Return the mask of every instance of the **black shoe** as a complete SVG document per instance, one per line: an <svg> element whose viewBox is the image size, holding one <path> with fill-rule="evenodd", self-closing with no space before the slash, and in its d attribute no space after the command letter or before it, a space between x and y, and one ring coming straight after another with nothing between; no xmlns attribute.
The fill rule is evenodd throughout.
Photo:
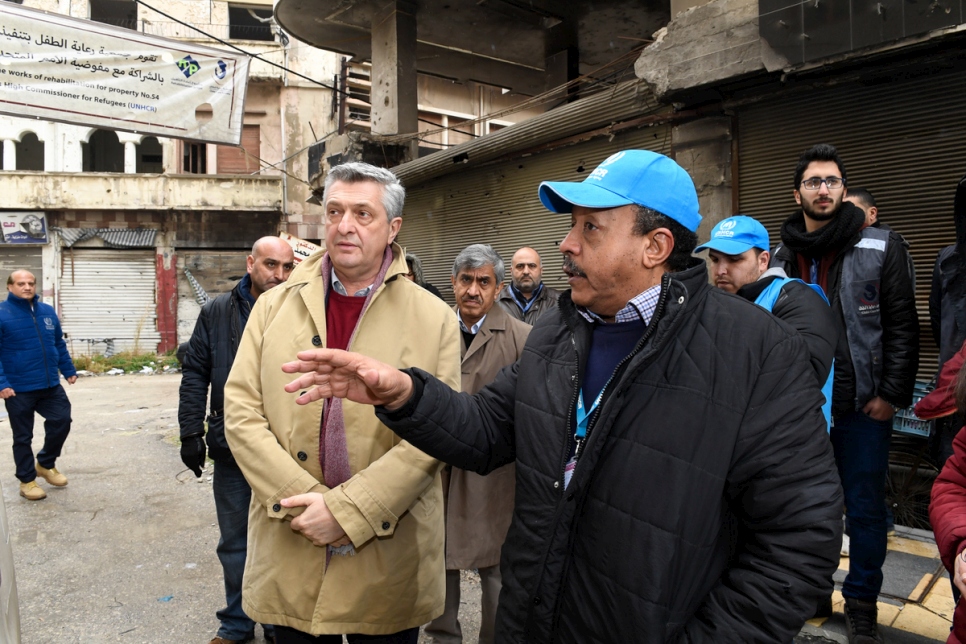
<svg viewBox="0 0 966 644"><path fill-rule="evenodd" d="M877 603L850 598L845 598L845 615L849 644L882 644L883 640L878 632L877 623Z"/></svg>
<svg viewBox="0 0 966 644"><path fill-rule="evenodd" d="M833 614L832 596L830 595L819 602L811 619L820 618L830 618Z"/></svg>

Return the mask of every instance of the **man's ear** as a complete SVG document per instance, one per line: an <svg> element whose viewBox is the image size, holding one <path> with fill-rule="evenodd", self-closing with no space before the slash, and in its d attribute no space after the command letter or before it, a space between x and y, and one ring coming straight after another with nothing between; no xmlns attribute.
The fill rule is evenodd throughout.
<svg viewBox="0 0 966 644"><path fill-rule="evenodd" d="M246 262L247 266L247 271L249 274L252 272L254 265L254 260L255 262L253 255L248 255L247 258Z"/></svg>
<svg viewBox="0 0 966 644"><path fill-rule="evenodd" d="M770 252L766 250L761 252L758 256L759 267L760 273L765 272L768 268L770 260Z"/></svg>
<svg viewBox="0 0 966 644"><path fill-rule="evenodd" d="M794 188L793 192L795 200L798 205L801 205L801 195L799 190L795 189Z"/></svg>
<svg viewBox="0 0 966 644"><path fill-rule="evenodd" d="M666 262L674 248L674 240L673 235L668 228L657 228L644 235L644 243L642 251L642 265L649 270L663 266Z"/></svg>
<svg viewBox="0 0 966 644"><path fill-rule="evenodd" d="M390 232L389 235L389 243L392 243L398 235L402 225L402 217L397 217L389 221Z"/></svg>

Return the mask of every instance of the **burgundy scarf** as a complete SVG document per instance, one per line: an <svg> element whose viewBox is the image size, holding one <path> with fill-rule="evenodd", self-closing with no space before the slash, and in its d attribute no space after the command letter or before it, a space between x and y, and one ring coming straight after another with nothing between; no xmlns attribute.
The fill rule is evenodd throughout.
<svg viewBox="0 0 966 644"><path fill-rule="evenodd" d="M349 479L352 474L349 463L343 409L343 401L339 398L331 398L326 400L327 408L320 431L320 464L323 472L324 484L330 488L335 488ZM383 283L393 258L391 246L387 246L381 268L367 296L361 312L349 340L348 349L351 350L352 343L358 331L360 322L377 290ZM322 260L322 274L324 281L324 293L328 293L331 283L331 261L327 253Z"/></svg>

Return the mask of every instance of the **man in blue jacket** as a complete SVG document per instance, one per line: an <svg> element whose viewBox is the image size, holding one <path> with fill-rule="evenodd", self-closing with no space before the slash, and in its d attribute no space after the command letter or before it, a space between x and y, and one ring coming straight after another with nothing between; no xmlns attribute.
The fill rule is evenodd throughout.
<svg viewBox="0 0 966 644"><path fill-rule="evenodd" d="M71 385L77 380L76 372L66 347L59 320L53 308L41 302L35 291L36 281L33 274L25 270L16 270L7 279L8 297L0 306L0 398L4 399L13 433L13 449L17 477L20 481L20 495L31 501L46 498L46 493L35 481L38 475L55 487L67 486L68 479L54 467L70 430L71 418L71 404L59 380L58 369ZM35 462L32 448L34 412L44 417L45 436L44 445Z"/></svg>

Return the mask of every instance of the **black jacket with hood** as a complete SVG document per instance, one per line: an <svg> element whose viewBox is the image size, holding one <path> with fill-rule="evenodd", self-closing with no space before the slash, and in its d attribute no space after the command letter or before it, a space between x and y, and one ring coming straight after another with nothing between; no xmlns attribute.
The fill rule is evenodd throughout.
<svg viewBox="0 0 966 644"><path fill-rule="evenodd" d="M455 393L422 371L413 369L415 392L408 404L393 413L377 407L379 417L403 438L451 465L485 474L513 460L517 463L515 508L501 560L503 583L497 618L496 641L535 644L640 642L789 643L820 600L831 592L840 539L842 496L821 410L822 399L802 338L761 308L709 286L704 262L683 272L663 275L661 295L653 318L633 352L618 367L608 384L569 487L562 482L573 429L574 406L588 358L593 327L579 315L568 291L534 326L520 359L475 396Z"/></svg>
<svg viewBox="0 0 966 644"><path fill-rule="evenodd" d="M929 302L929 310L932 335L939 349L939 369L951 357L958 352L966 338L966 174L957 186L954 204L954 218L956 234L956 243L941 249L937 257L933 271Z"/></svg>
<svg viewBox="0 0 966 644"><path fill-rule="evenodd" d="M240 290L251 282L244 278L228 293L224 293L207 303L202 309L189 342L182 365L182 379L179 392L179 407L178 414L181 438L203 433L208 391L210 386L210 411L206 439L210 457L215 460L234 461L224 433L224 387L233 363L244 329L242 314L246 320L250 309L250 304Z"/></svg>

